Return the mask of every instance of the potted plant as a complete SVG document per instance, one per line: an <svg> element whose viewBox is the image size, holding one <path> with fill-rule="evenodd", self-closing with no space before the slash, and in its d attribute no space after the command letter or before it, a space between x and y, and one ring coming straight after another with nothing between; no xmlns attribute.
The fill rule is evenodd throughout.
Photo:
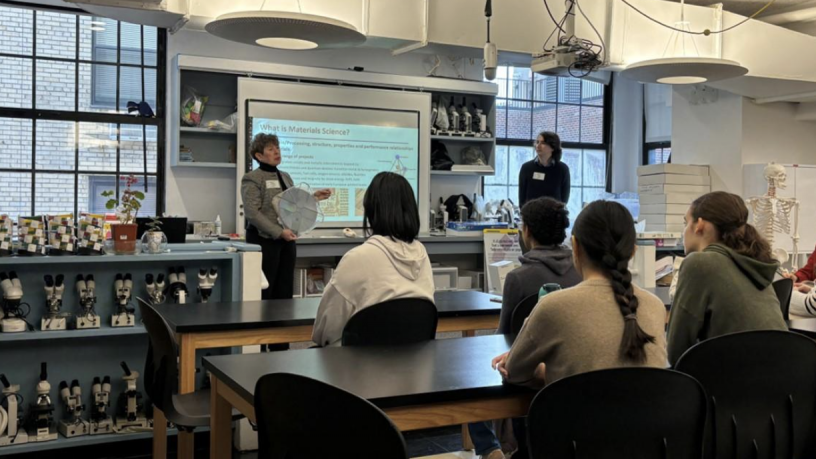
<svg viewBox="0 0 816 459"><path fill-rule="evenodd" d="M147 229L142 238L142 253L157 254L162 253L165 251L168 241L166 235L161 230L162 221L155 215L147 225Z"/></svg>
<svg viewBox="0 0 816 459"><path fill-rule="evenodd" d="M141 207L141 202L145 197L144 193L130 189L138 180L134 175L122 177L125 182L125 187L119 200L115 199L115 191L111 189L100 194L104 197L110 198L105 205L107 209L115 210L119 223L111 226L113 237L114 252L120 254L133 254L136 252L137 236L137 226L135 222L137 213Z"/></svg>

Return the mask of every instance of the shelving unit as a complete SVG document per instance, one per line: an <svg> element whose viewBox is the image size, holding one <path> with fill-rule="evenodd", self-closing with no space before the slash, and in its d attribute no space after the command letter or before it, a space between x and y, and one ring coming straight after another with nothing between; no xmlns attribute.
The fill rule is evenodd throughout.
<svg viewBox="0 0 816 459"><path fill-rule="evenodd" d="M152 438L152 432L140 432L136 433L111 434L91 436L86 436L67 438L60 436L57 440L48 442L30 443L19 445L0 447L0 456L4 456L45 451L50 451L78 446L85 446L103 444L122 441L139 440ZM176 436L179 432L174 428L167 431L167 436ZM197 428L195 432L209 432L209 427Z"/></svg>
<svg viewBox="0 0 816 459"><path fill-rule="evenodd" d="M496 172L494 171L456 171L436 170L432 170L430 175L436 175L459 176L491 176Z"/></svg>
<svg viewBox="0 0 816 459"><path fill-rule="evenodd" d="M104 327L97 329L89 329L57 331L43 331L39 330L16 333L0 333L0 343L37 341L42 340L60 340L73 339L94 338L118 336L141 335L147 334L143 326L137 325L132 327Z"/></svg>
<svg viewBox="0 0 816 459"><path fill-rule="evenodd" d="M214 168L233 169L237 168L235 163L228 163L206 162L179 162L171 167L183 167L206 168Z"/></svg>
<svg viewBox="0 0 816 459"><path fill-rule="evenodd" d="M451 135L432 135L431 138L433 140L454 141L461 142L472 142L476 143L480 142L495 143L495 138L470 137Z"/></svg>
<svg viewBox="0 0 816 459"><path fill-rule="evenodd" d="M234 132L221 131L215 130L199 127L181 127L180 132L187 134L217 135L234 137L238 134Z"/></svg>

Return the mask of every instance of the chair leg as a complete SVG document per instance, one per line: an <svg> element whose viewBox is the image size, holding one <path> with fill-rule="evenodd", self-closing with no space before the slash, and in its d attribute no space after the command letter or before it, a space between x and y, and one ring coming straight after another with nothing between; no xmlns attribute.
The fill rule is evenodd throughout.
<svg viewBox="0 0 816 459"><path fill-rule="evenodd" d="M156 407L154 405L153 412L153 432L152 455L152 459L166 459L167 453L167 422L164 413Z"/></svg>
<svg viewBox="0 0 816 459"><path fill-rule="evenodd" d="M470 436L468 426L467 424L462 424L462 440L463 450L474 450L475 448Z"/></svg>
<svg viewBox="0 0 816 459"><path fill-rule="evenodd" d="M194 432L189 432L179 431L178 436L178 459L193 459L194 455Z"/></svg>

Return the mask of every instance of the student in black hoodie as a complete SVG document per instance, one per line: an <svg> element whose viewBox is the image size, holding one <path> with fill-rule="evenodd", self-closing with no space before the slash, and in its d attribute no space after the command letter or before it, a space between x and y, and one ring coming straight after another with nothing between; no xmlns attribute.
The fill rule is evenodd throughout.
<svg viewBox="0 0 816 459"><path fill-rule="evenodd" d="M508 273L504 283L500 321L497 333L506 334L511 332L511 319L514 308L527 296L538 293L544 283L557 283L563 288L573 287L582 281L581 275L574 268L571 249L563 245L566 238L566 230L569 226L569 215L566 204L548 197L529 200L521 209L521 215L523 226L521 236L525 245L529 249L520 259L522 266ZM469 423L469 432L478 457L488 459L500 459L504 457L498 440L488 422Z"/></svg>
<svg viewBox="0 0 816 459"><path fill-rule="evenodd" d="M532 200L522 207L521 218L523 223L521 236L528 251L518 259L523 265L508 274L504 283L500 321L497 333L503 334L510 333L511 317L514 309L525 297L539 292L540 287L546 283L555 283L560 285L562 289L574 286L581 282L581 276L574 268L571 249L563 245L566 238L566 230L569 226L569 213L565 204L552 198L543 197Z"/></svg>

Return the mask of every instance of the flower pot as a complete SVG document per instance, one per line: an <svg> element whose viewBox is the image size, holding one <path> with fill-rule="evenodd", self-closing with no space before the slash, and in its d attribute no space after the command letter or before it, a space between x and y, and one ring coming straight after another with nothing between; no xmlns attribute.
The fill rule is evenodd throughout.
<svg viewBox="0 0 816 459"><path fill-rule="evenodd" d="M137 231L138 225L134 224L116 224L111 226L114 248L114 252L118 254L135 254L137 245Z"/></svg>
<svg viewBox="0 0 816 459"><path fill-rule="evenodd" d="M141 249L142 253L153 254L159 254L165 252L168 241L166 235L160 231L146 231L143 236L141 242Z"/></svg>

